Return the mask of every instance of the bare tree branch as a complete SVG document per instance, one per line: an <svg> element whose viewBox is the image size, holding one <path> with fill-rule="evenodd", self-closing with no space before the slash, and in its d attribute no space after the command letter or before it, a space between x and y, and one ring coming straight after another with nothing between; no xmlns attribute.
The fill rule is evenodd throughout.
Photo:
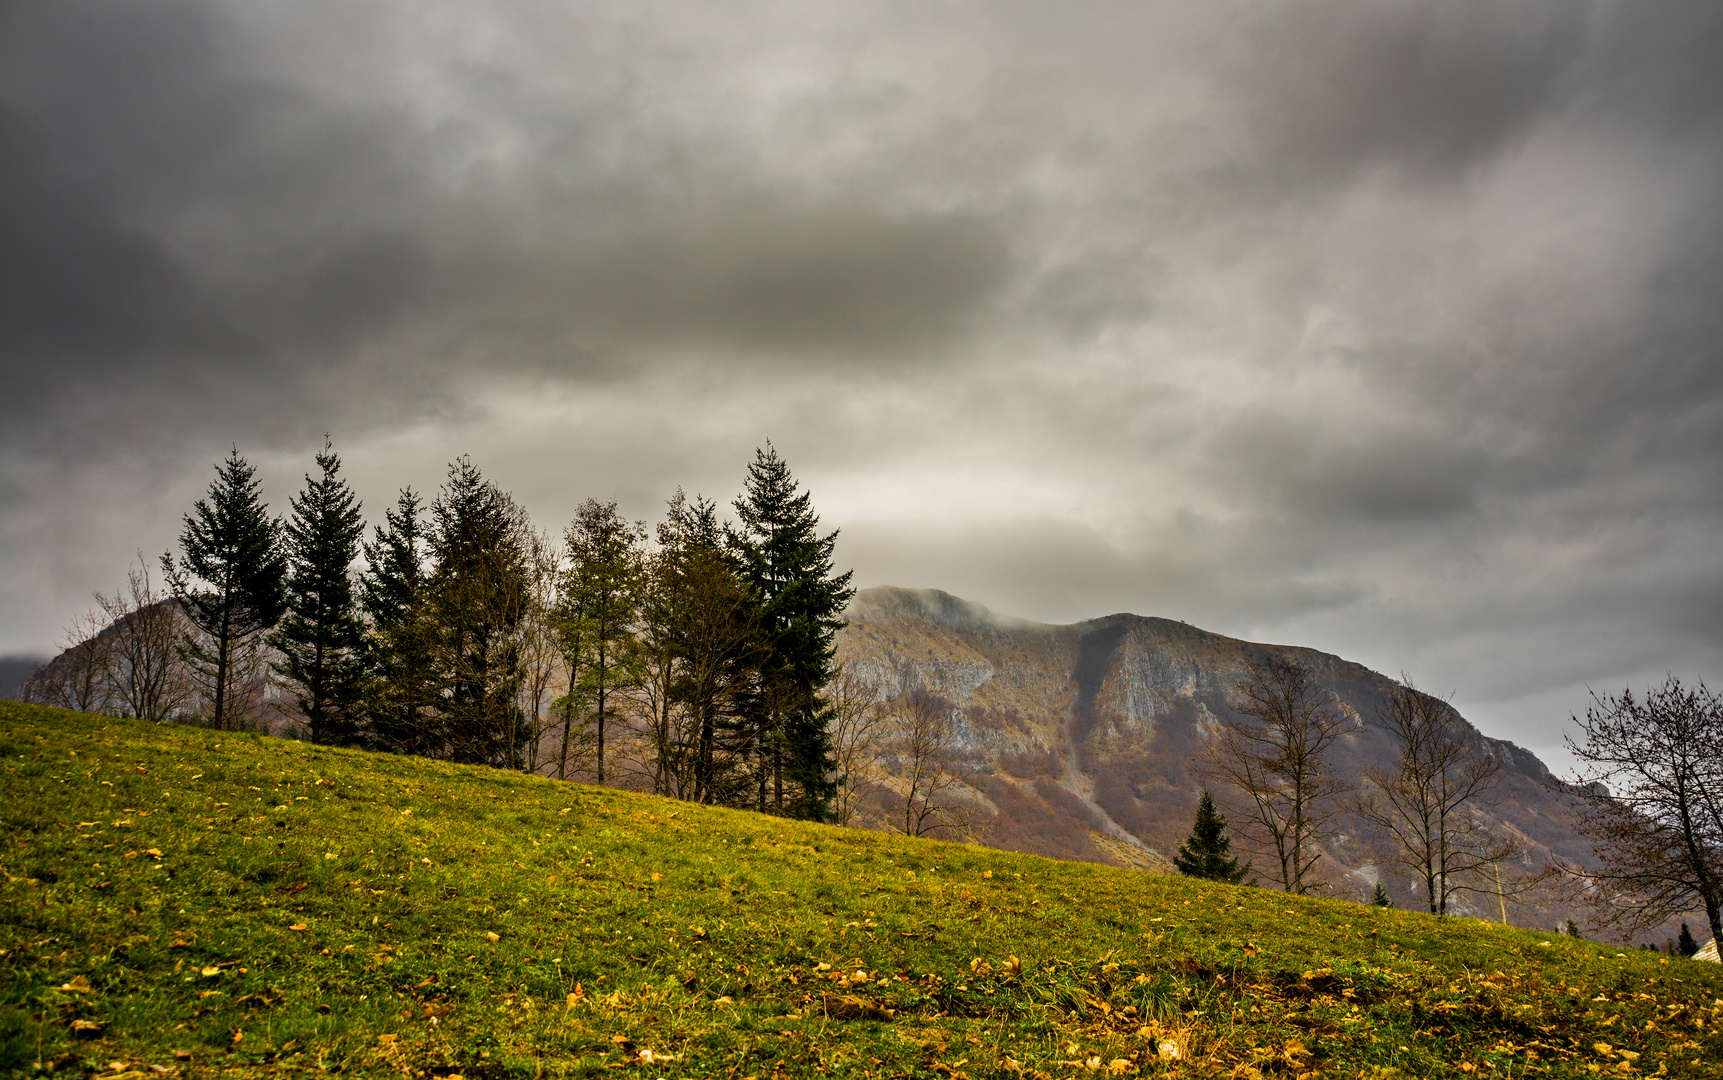
<svg viewBox="0 0 1723 1080"><path fill-rule="evenodd" d="M1418 690L1408 675L1402 677L1376 715L1377 723L1401 744L1398 769L1367 768L1367 787L1352 804L1356 812L1391 837L1397 862L1423 884L1430 913L1447 915L1451 897L1461 892L1496 892L1504 905L1509 886L1520 892L1526 883L1514 874L1506 884L1500 880L1500 864L1520 858L1526 848L1518 838L1493 832L1477 804L1500 782L1500 761L1485 751L1479 738L1446 701Z"/></svg>
<svg viewBox="0 0 1723 1080"><path fill-rule="evenodd" d="M1714 938L1723 940L1723 702L1701 682L1691 689L1671 674L1663 685L1638 698L1629 689L1618 696L1593 694L1593 703L1579 723L1583 739L1566 738L1571 751L1583 764L1566 788L1588 803L1579 828L1592 839L1602 866L1579 872L1600 888L1599 921L1604 925L1640 931L1702 905Z"/></svg>
<svg viewBox="0 0 1723 1080"><path fill-rule="evenodd" d="M1343 730L1345 720L1332 693L1318 686L1315 675L1302 663L1270 655L1252 665L1252 677L1240 687L1236 714L1221 723L1196 771L1229 796L1229 816L1240 839L1273 859L1268 868L1278 886L1288 892L1304 894L1318 887L1307 875L1324 854L1319 841L1335 811L1337 799L1352 786L1330 768L1326 755Z"/></svg>

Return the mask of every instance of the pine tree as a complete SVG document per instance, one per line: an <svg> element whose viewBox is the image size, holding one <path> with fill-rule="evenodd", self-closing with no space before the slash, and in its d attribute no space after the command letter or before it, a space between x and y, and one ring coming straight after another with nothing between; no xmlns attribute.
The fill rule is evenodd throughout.
<svg viewBox="0 0 1723 1080"><path fill-rule="evenodd" d="M1696 954L1700 947L1690 930L1685 920L1681 924L1676 946L1682 955L1690 957Z"/></svg>
<svg viewBox="0 0 1723 1080"><path fill-rule="evenodd" d="M527 561L528 522L520 506L463 457L449 467L448 479L431 508L432 526L428 542L434 565L428 582L428 634L444 743L440 752L452 760L515 767L528 735L517 694L525 675L518 632L531 601Z"/></svg>
<svg viewBox="0 0 1723 1080"><path fill-rule="evenodd" d="M656 530L657 546L646 560L634 649L639 660L640 698L649 719L649 757L657 793L709 804L750 805L753 801L752 774L743 755L752 749L758 708L759 670L767 655L755 623L757 599L738 573L739 562L726 547L715 504L697 495L692 501L678 488Z"/></svg>
<svg viewBox="0 0 1723 1080"><path fill-rule="evenodd" d="M1209 790L1204 789L1200 799L1191 837L1181 843L1173 860L1177 869L1186 876L1229 883L1237 883L1243 880L1249 868L1239 866L1237 859L1230 854L1231 843L1226 834L1226 819L1218 813Z"/></svg>
<svg viewBox="0 0 1723 1080"><path fill-rule="evenodd" d="M1374 906L1384 908L1392 908L1394 905L1390 894L1381 882L1376 882L1371 902Z"/></svg>
<svg viewBox="0 0 1723 1080"><path fill-rule="evenodd" d="M340 460L326 440L324 451L315 457L323 475L318 480L307 476L305 491L291 501L291 515L284 528L287 569L285 591L288 610L271 640L283 657L274 670L292 687L314 743L344 745L356 741L363 678L363 634L355 606L350 568L357 556L363 529L360 503L339 474Z"/></svg>
<svg viewBox="0 0 1723 1080"><path fill-rule="evenodd" d="M206 498L198 500L183 522L180 560L164 553L161 564L170 587L196 631L184 637L181 651L193 676L201 685L211 725L221 730L246 724L253 691L250 678L259 668L263 633L276 625L284 609L285 558L279 548L280 522L269 518L253 467L238 455L236 446L219 466Z"/></svg>
<svg viewBox="0 0 1723 1080"><path fill-rule="evenodd" d="M759 808L817 821L826 820L836 789L828 710L818 693L830 677L835 632L844 625L842 613L855 591L850 587L851 571L834 575L832 557L837 531L820 537L809 493L799 491L787 465L769 442L750 465L742 496L734 504L741 526L730 533L730 542L741 563L742 576L758 598L758 623L771 657L763 673L757 752Z"/></svg>
<svg viewBox="0 0 1723 1080"><path fill-rule="evenodd" d="M395 508L385 511L385 524L374 529L374 539L363 547L367 566L360 580L360 601L370 623L366 663L366 741L379 748L401 753L432 754L443 742L437 728L428 625L428 582L424 508L421 498L409 488L400 491Z"/></svg>
<svg viewBox="0 0 1723 1080"><path fill-rule="evenodd" d="M1580 930L1575 920L1569 918L1566 923L1566 934L1572 938L1578 939L1582 937Z"/></svg>

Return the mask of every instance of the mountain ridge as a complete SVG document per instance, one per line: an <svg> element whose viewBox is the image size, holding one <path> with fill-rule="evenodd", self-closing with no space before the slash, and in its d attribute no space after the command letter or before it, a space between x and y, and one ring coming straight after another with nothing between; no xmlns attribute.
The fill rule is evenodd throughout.
<svg viewBox="0 0 1723 1080"><path fill-rule="evenodd" d="M1123 862L1118 842L1142 849L1142 863L1159 870L1188 828L1202 784L1189 768L1257 658L1270 654L1302 662L1334 693L1349 723L1335 753L1337 767L1356 777L1367 767L1392 767L1398 750L1372 720L1394 680L1355 662L1308 647L1252 642L1206 631L1180 621L1122 612L1066 624L1041 623L1005 615L941 590L884 586L858 591L837 641L839 657L888 696L916 689L945 697L960 715L954 761L974 801L991 813L981 838L1002 847L1101 862ZM1529 843L1525 870L1551 858L1589 862L1590 849L1571 827L1572 797L1554 790L1550 770L1529 749L1479 733L1479 738L1504 764L1496 804L1485 811L1492 828L1518 834ZM1325 877L1338 894L1362 897L1384 880L1402 906L1423 902L1388 865L1387 850L1365 822L1343 814L1325 848ZM1519 911L1522 920L1542 924L1567 912L1548 900ZM1491 914L1513 903L1508 897L1488 897Z"/></svg>

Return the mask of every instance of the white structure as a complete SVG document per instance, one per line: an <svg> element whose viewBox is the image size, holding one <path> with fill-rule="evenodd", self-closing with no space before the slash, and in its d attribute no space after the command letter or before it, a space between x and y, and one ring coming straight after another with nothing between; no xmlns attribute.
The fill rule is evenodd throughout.
<svg viewBox="0 0 1723 1080"><path fill-rule="evenodd" d="M1693 959L1714 962L1720 962L1718 942L1715 938L1707 943L1694 955Z"/></svg>

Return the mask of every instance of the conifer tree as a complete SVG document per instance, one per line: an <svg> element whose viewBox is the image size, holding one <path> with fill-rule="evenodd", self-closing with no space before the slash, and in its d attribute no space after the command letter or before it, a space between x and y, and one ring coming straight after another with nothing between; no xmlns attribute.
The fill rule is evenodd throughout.
<svg viewBox="0 0 1723 1080"><path fill-rule="evenodd" d="M298 705L306 719L312 743L349 744L356 740L363 677L363 634L355 606L350 568L357 556L363 525L359 500L339 475L340 461L326 440L324 450L315 459L323 474L317 480L307 475L305 491L291 501L291 514L284 527L287 611L271 640L283 657L274 670L293 688Z"/></svg>
<svg viewBox="0 0 1723 1080"><path fill-rule="evenodd" d="M367 566L360 580L360 601L370 625L366 662L366 740L379 748L403 753L430 754L442 743L437 731L428 624L427 548L423 501L411 488L401 489L395 508L385 511L385 524L374 529L374 539L363 547Z"/></svg>
<svg viewBox="0 0 1723 1080"><path fill-rule="evenodd" d="M624 520L614 499L606 503L590 497L577 510L575 518L565 532L568 565L561 582L558 615L565 659L570 675L570 694L560 702L564 718L563 745L567 745L569 725L581 704L590 703L592 711L589 718L595 737L596 781L605 783L605 733L616 694L639 683L638 658L629 647L641 600L644 567L641 546L644 540L644 525Z"/></svg>
<svg viewBox="0 0 1723 1080"><path fill-rule="evenodd" d="M279 546L280 522L269 518L254 468L238 455L236 446L221 464L205 498L198 500L183 522L180 559L164 553L161 563L170 588L197 632L185 635L181 651L193 676L200 684L211 725L221 730L247 723L246 700L251 689L243 678L257 667L263 633L275 626L283 613L285 560Z"/></svg>
<svg viewBox="0 0 1723 1080"><path fill-rule="evenodd" d="M432 507L429 546L433 564L428 584L428 635L444 744L439 753L455 761L514 767L528 735L517 696L525 674L518 633L531 601L527 556L529 524L520 506L464 457L450 465L448 478Z"/></svg>
<svg viewBox="0 0 1723 1080"><path fill-rule="evenodd" d="M1249 868L1239 866L1237 859L1230 854L1231 843L1226 834L1226 819L1217 811L1210 792L1205 789L1200 798L1195 822L1190 837L1181 843L1173 860L1177 869L1186 876L1235 884L1243 880Z"/></svg>
<svg viewBox="0 0 1723 1080"><path fill-rule="evenodd" d="M836 789L828 709L818 693L830 678L835 632L844 625L842 613L855 591L850 586L851 572L833 573L832 554L838 532L821 536L809 493L800 491L786 464L769 442L750 465L742 496L734 504L741 526L729 534L746 582L758 597L758 624L771 657L763 673L757 753L759 807L798 818L825 821Z"/></svg>
<svg viewBox="0 0 1723 1080"><path fill-rule="evenodd" d="M1696 954L1700 947L1690 930L1687 923L1683 921L1680 926L1676 947L1682 955L1690 957Z"/></svg>
<svg viewBox="0 0 1723 1080"><path fill-rule="evenodd" d="M1390 894L1381 882L1376 882L1371 902L1375 907L1390 908L1395 907Z"/></svg>

